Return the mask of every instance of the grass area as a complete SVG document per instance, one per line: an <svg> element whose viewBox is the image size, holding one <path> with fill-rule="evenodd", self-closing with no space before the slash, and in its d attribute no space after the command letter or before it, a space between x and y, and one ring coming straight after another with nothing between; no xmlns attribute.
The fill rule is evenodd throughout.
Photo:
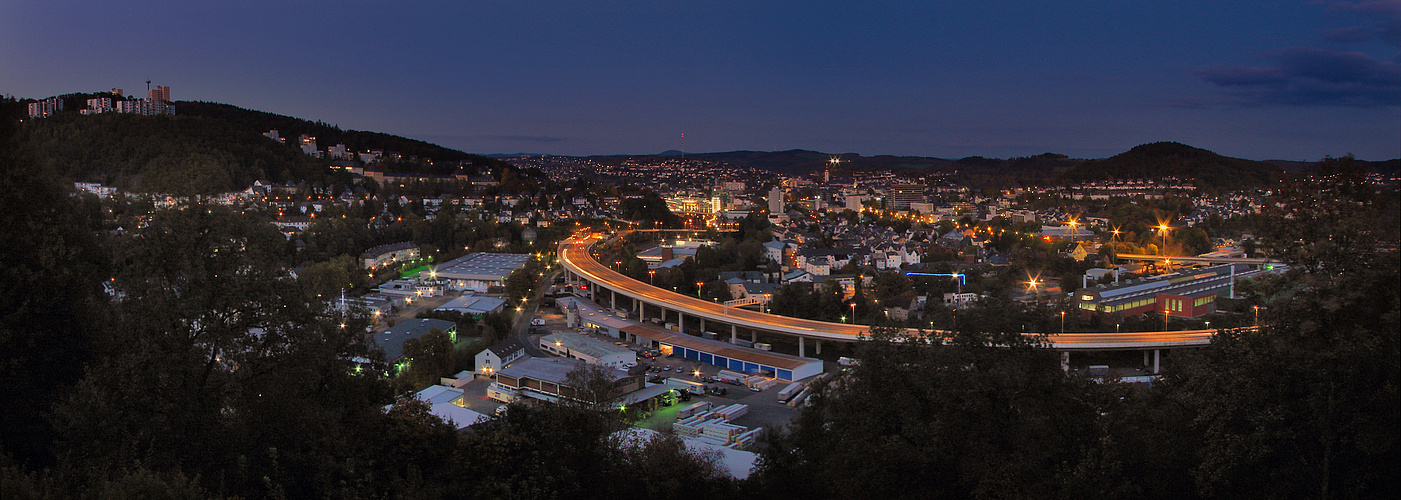
<svg viewBox="0 0 1401 500"><path fill-rule="evenodd" d="M424 265L401 273L403 278L412 278L416 277L423 272L429 269L430 265Z"/></svg>
<svg viewBox="0 0 1401 500"><path fill-rule="evenodd" d="M667 407L659 408L650 415L633 423L636 426L659 431L670 428L672 424L679 420L678 415L680 409L693 404L697 401L694 399L689 402L679 402L678 404Z"/></svg>

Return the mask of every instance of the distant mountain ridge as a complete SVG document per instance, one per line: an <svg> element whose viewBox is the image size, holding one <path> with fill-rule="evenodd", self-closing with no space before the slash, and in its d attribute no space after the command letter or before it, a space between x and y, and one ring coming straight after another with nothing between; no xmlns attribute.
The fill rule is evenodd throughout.
<svg viewBox="0 0 1401 500"><path fill-rule="evenodd" d="M1175 142L1158 142L1137 146L1123 153L1102 159L1078 159L1055 153L1000 159L975 156L952 160L932 157L887 155L865 156L855 153L826 153L801 149L771 152L743 150L739 151L683 154L686 158L719 162L745 167L759 168L790 176L805 175L827 168L898 171L947 174L952 180L978 187L1003 186L1041 182L1079 182L1083 181L1172 177L1192 182L1206 189L1228 189L1266 185L1286 172L1305 170L1317 162L1257 161L1223 156L1207 150ZM1401 165L1401 158L1378 162L1357 161L1374 172L1395 174ZM600 160L618 159L673 158L683 155L680 151L670 150L654 155L613 155L588 157Z"/></svg>

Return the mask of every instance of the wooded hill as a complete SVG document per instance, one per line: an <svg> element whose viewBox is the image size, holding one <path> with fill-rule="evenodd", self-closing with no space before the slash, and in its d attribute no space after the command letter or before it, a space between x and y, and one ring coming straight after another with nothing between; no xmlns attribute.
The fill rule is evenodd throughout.
<svg viewBox="0 0 1401 500"><path fill-rule="evenodd" d="M22 154L36 159L52 171L69 180L98 182L134 191L171 193L180 195L217 193L245 189L255 180L323 183L329 179L332 160L314 158L303 153L296 141L302 133L315 137L321 149L343 142L352 152L376 149L403 154L403 160L383 162L382 167L389 172L429 174L450 174L465 166L473 175L483 167L490 167L497 176L509 165L499 160L471 154L412 139L375 132L344 130L324 123L240 108L225 104L183 101L175 103L176 116L143 116L111 113L85 116L70 110L49 118L25 120L18 125L17 147ZM275 128L286 141L285 145L261 135ZM10 108L24 103L9 101Z"/></svg>
<svg viewBox="0 0 1401 500"><path fill-rule="evenodd" d="M952 181L977 188L992 188L1053 183L1073 183L1085 181L1176 177L1208 190L1232 189L1267 185L1287 171L1303 171L1318 163L1279 160L1257 161L1223 156L1207 150L1173 142L1158 142L1138 146L1110 158L1098 159L1078 159L1054 153L1004 159L975 156L952 160L929 157L880 155L864 156L854 153L833 154L807 150L793 150L773 152L743 151L689 154L685 157L764 169L787 175L803 175L829 168L837 175L853 170L882 170L942 175ZM1394 175L1401 166L1401 158L1383 161L1356 161L1370 172ZM668 151L657 155L592 157L599 160L623 158L636 159L680 156L679 151ZM834 158L841 160L834 168L829 162Z"/></svg>

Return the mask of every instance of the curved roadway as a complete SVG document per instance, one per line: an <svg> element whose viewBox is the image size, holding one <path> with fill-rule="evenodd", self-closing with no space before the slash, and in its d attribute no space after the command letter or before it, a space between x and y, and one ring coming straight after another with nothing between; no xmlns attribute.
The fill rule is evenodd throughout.
<svg viewBox="0 0 1401 500"><path fill-rule="evenodd" d="M818 321L769 314L737 308L731 308L695 297L655 287L630 278L596 261L589 252L589 247L600 239L596 237L584 238L571 238L560 245L558 255L561 262L569 271L585 278L592 284L631 298L700 318L762 331L792 335L812 339L843 341L857 341L858 337L869 333L868 326ZM1184 331L1150 332L1048 334L1049 347L1059 350L1125 350L1207 346L1215 330L1190 330Z"/></svg>

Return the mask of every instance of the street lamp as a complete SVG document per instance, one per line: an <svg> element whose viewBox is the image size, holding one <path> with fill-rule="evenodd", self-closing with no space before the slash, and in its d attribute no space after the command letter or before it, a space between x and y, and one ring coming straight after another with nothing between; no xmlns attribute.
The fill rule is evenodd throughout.
<svg viewBox="0 0 1401 500"><path fill-rule="evenodd" d="M697 294L698 298L702 297L702 288L704 283L702 282L697 282Z"/></svg>
<svg viewBox="0 0 1401 500"><path fill-rule="evenodd" d="M1061 320L1060 324L1061 328L1060 329L1060 333L1063 334L1065 333L1065 320L1066 312L1064 311L1060 311L1060 320Z"/></svg>
<svg viewBox="0 0 1401 500"><path fill-rule="evenodd" d="M1164 311L1164 331L1168 331L1168 323L1171 310L1165 308Z"/></svg>
<svg viewBox="0 0 1401 500"><path fill-rule="evenodd" d="M652 270L648 270L649 278L649 285L653 285L653 281L656 271L655 269L650 269Z"/></svg>
<svg viewBox="0 0 1401 500"><path fill-rule="evenodd" d="M1163 245L1160 249L1160 255L1165 255L1166 251L1166 241L1167 233L1169 226L1160 223L1158 228L1162 234Z"/></svg>
<svg viewBox="0 0 1401 500"><path fill-rule="evenodd" d="M1258 331L1259 321L1259 305L1253 306L1254 312L1254 326Z"/></svg>

